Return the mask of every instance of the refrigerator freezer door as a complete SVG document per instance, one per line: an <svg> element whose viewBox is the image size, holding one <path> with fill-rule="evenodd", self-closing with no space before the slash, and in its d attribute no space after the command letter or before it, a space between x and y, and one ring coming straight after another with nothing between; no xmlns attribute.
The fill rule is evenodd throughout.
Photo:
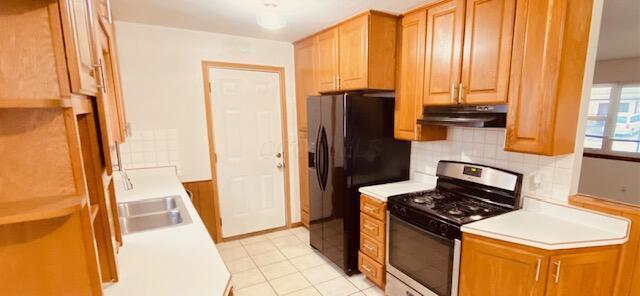
<svg viewBox="0 0 640 296"><path fill-rule="evenodd" d="M344 234L344 187L345 180L344 167L344 148L343 133L344 111L344 99L345 95L322 96L322 120L324 129L326 136L323 151L327 153L328 157L326 164L326 169L323 173L323 177L326 181L326 184L323 197L323 254L337 265L343 268L345 267L344 253L345 249L344 243L345 239Z"/></svg>
<svg viewBox="0 0 640 296"><path fill-rule="evenodd" d="M320 251L323 251L322 212L323 189L322 190L319 166L320 147L319 143L322 126L322 114L320 97L308 97L307 99L308 141L309 161L308 174L309 197L310 233L310 245Z"/></svg>

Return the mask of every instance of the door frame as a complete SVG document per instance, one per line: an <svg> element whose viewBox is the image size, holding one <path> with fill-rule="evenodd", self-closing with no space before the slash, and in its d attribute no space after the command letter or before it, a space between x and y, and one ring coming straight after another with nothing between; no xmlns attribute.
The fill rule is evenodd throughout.
<svg viewBox="0 0 640 296"><path fill-rule="evenodd" d="M282 138L283 155L284 185L285 226L259 231L254 233L244 234L237 237L245 237L250 235L279 230L283 228L290 228L294 226L291 222L290 174L288 162L289 153L288 140L286 97L285 76L284 67L258 65L223 62L211 61L202 61L203 84L205 96L205 108L208 136L208 141L212 182L214 197L214 213L218 220L215 228L216 236L215 240L219 242L224 241L221 228L222 222L220 213L217 171L217 159L216 159L214 126L212 110L213 106L212 102L209 69L214 68L273 73L278 74L280 91ZM226 240L234 239L236 237L228 237Z"/></svg>

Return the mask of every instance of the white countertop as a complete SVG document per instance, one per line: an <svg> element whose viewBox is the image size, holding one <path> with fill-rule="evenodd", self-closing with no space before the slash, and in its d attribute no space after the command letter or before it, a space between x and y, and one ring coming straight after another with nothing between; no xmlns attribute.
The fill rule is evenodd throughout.
<svg viewBox="0 0 640 296"><path fill-rule="evenodd" d="M123 235L123 246L117 256L119 273L119 282L104 287L104 296L155 295L226 295L230 280L230 274L207 231L176 175L150 170L137 172L130 171L129 176L134 185L134 190L125 191L120 187L121 183L115 180L117 201L122 202L174 195L180 195L193 221L191 224Z"/></svg>
<svg viewBox="0 0 640 296"><path fill-rule="evenodd" d="M385 184L362 187L359 188L359 192L371 197L376 198L386 203L388 197L396 195L414 192L429 190L434 188L436 184L435 181L436 180L435 176L433 180L419 181L411 180Z"/></svg>
<svg viewBox="0 0 640 296"><path fill-rule="evenodd" d="M523 209L511 212L494 217L463 225L461 229L463 232L548 250L553 250L611 245L622 244L628 240L630 221L624 218L611 216L583 210L574 207L536 198L525 198Z"/></svg>

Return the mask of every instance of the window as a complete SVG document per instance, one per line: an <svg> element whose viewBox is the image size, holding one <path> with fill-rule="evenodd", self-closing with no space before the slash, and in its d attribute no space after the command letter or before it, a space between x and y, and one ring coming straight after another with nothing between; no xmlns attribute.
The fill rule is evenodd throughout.
<svg viewBox="0 0 640 296"><path fill-rule="evenodd" d="M585 152L597 154L613 155L635 157L640 158L640 84L597 84L592 87L589 105L587 124L585 136Z"/></svg>

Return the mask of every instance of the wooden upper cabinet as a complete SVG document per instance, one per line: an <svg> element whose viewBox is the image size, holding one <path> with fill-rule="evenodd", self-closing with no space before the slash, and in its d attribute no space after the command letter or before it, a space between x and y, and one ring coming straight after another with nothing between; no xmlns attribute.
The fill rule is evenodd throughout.
<svg viewBox="0 0 640 296"><path fill-rule="evenodd" d="M96 52L98 63L97 72L99 75L99 91L96 97L98 112L98 117L101 131L102 145L106 168L108 173L111 174L111 169L117 162L116 145L124 140L123 129L119 116L119 109L121 106L116 95L116 90L117 86L114 80L114 71L109 34L104 26L99 25L96 31L97 43L97 52Z"/></svg>
<svg viewBox="0 0 640 296"><path fill-rule="evenodd" d="M87 95L92 96L97 94L97 86L95 74L94 38L93 34L94 20L91 14L91 0L60 0L61 10L61 15L65 47L71 90L72 93Z"/></svg>
<svg viewBox="0 0 640 296"><path fill-rule="evenodd" d="M422 102L424 67L425 37L426 31L426 10L421 10L405 15L401 21L399 37L400 41L398 77L396 93L394 119L394 136L396 139L417 141L432 140L446 140L446 127L428 127L417 124L416 120L421 117L423 107Z"/></svg>
<svg viewBox="0 0 640 296"><path fill-rule="evenodd" d="M460 82L464 22L465 0L452 0L442 2L428 8L426 19L426 43L423 104L428 105L439 105L454 104L458 103L456 92Z"/></svg>
<svg viewBox="0 0 640 296"><path fill-rule="evenodd" d="M509 151L547 155L558 155L572 153L574 149L582 88L591 17L592 0L519 0L517 5L509 87L508 94L509 106L507 118L507 136L505 149Z"/></svg>
<svg viewBox="0 0 640 296"><path fill-rule="evenodd" d="M298 131L306 132L307 130L306 101L308 96L317 95L316 71L314 71L313 60L316 53L316 47L313 37L294 43L295 74L296 86L296 105L297 113Z"/></svg>
<svg viewBox="0 0 640 296"><path fill-rule="evenodd" d="M415 120L422 114L422 93L424 69L424 54L426 23L426 11L420 10L404 16L401 22L399 64L394 117L394 135L395 139L414 140L416 137L417 131L420 127Z"/></svg>
<svg viewBox="0 0 640 296"><path fill-rule="evenodd" d="M549 273L547 277L548 286L547 284L546 296L570 296L593 295L614 295L613 290L615 279L618 254L618 249L605 249L589 252L552 256L550 260Z"/></svg>
<svg viewBox="0 0 640 296"><path fill-rule="evenodd" d="M110 0L94 0L96 4L96 8L98 16L101 22L111 25L113 22L111 10Z"/></svg>
<svg viewBox="0 0 640 296"><path fill-rule="evenodd" d="M544 254L540 254L529 248L506 243L501 243L464 235L459 290L459 296L496 295L515 295L530 296L545 295L545 286L548 264L548 260Z"/></svg>
<svg viewBox="0 0 640 296"><path fill-rule="evenodd" d="M317 90L322 93L340 91L372 89L373 90L395 90L396 45L397 17L379 12L369 11L341 23L314 36L316 52L314 61L315 75L317 82Z"/></svg>
<svg viewBox="0 0 640 296"><path fill-rule="evenodd" d="M317 88L319 92L329 92L338 90L339 52L339 28L334 28L319 34L315 36L316 50L316 58L314 63L317 82Z"/></svg>
<svg viewBox="0 0 640 296"><path fill-rule="evenodd" d="M367 81L368 63L368 48L367 44L369 19L368 15L364 15L353 19L349 20L338 27L339 31L339 78L338 84L340 90L366 89L368 85Z"/></svg>
<svg viewBox="0 0 640 296"><path fill-rule="evenodd" d="M507 102L507 95L511 57L511 50L513 38L513 30L516 4L516 0L467 0L466 13L463 58L460 94L460 101L467 104L482 104L503 103Z"/></svg>

